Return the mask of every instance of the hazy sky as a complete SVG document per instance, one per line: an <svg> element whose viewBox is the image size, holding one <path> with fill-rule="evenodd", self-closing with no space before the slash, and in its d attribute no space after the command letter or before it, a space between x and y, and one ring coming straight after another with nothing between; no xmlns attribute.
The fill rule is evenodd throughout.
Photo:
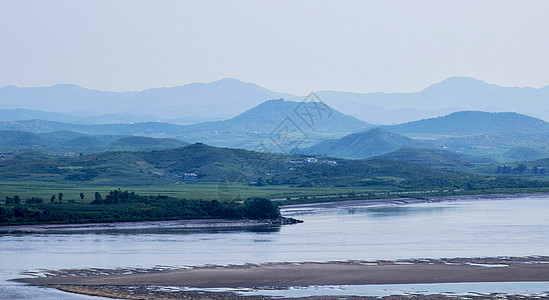
<svg viewBox="0 0 549 300"><path fill-rule="evenodd" d="M549 1L271 1L12 1L0 0L0 85L37 86L71 83L89 88L118 91L181 85L192 82L207 82L229 77L256 83L273 90L303 95L314 90L338 90L362 92L416 91L451 76L469 76L500 85L541 87L549 84Z"/></svg>

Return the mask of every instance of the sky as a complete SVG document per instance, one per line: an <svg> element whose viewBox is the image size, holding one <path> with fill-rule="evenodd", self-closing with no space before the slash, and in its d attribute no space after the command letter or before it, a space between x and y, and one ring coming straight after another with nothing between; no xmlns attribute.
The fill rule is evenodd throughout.
<svg viewBox="0 0 549 300"><path fill-rule="evenodd" d="M312 91L333 90L360 92L406 92L417 91L452 76L469 76L497 85L542 87L549 84L549 1L242 1L17 1L0 0L0 86L48 86L63 83L76 84L87 88L115 91L136 91L155 87L178 86L193 82L209 82L229 77L258 84L274 91L305 95Z"/></svg>

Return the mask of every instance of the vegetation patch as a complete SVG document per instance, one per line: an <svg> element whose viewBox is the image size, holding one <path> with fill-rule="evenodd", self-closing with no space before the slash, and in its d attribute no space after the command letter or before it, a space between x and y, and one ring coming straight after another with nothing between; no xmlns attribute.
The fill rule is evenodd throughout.
<svg viewBox="0 0 549 300"><path fill-rule="evenodd" d="M6 198L4 205L0 205L0 225L41 224L55 223L60 224L99 223L191 219L237 219L274 220L282 218L277 205L265 198L250 198L240 202L233 201L229 202L180 199L163 195L153 196L141 196L129 191L113 190L104 197L99 193L95 192L95 199L90 203L85 204L70 200L66 202L60 202L64 194L59 193L59 199L54 196L47 202L40 198L31 198L26 200L24 205L18 196ZM85 197L81 196L81 201Z"/></svg>

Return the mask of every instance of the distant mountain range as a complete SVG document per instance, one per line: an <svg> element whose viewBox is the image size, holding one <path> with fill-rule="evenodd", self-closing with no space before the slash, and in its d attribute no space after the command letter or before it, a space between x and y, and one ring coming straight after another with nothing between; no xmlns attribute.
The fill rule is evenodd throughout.
<svg viewBox="0 0 549 300"><path fill-rule="evenodd" d="M279 99L267 101L233 118L223 121L201 123L185 126L181 132L180 138L189 141L198 141L217 146L238 147L253 149L261 144L272 144L269 148L278 151L274 145L278 140L278 133L287 127L290 135L284 138L300 140L298 144L292 146L290 148L307 145L311 145L327 138L341 137L351 132L361 131L372 126L370 124L352 117L326 106L327 111L308 111L315 116L312 120L308 118L302 118L299 109L301 103Z"/></svg>
<svg viewBox="0 0 549 300"><path fill-rule="evenodd" d="M499 161L532 160L549 157L549 123L539 118L549 119L549 88L509 88L492 85L470 78L451 78L416 93L382 93L362 94L328 91L315 93L324 102L302 102L302 97L274 92L250 83L244 83L234 79L226 79L210 83L195 83L178 87L119 93L90 90L71 85L61 85L43 88L19 88L11 86L0 88L0 115L0 146L4 151L27 148L59 154L125 150L134 151L177 148L190 143L200 142L214 146L273 152L322 154L344 158L368 158L387 154L405 149L420 149L446 155L461 155L458 159L475 159L479 156ZM413 119L421 115L434 117L392 125L380 125L378 129L363 120L367 119L382 123L398 123L398 120ZM516 112L454 111L460 107L480 109L491 111L512 110ZM527 111L537 118L517 113ZM200 120L216 120L197 123Z"/></svg>
<svg viewBox="0 0 549 300"><path fill-rule="evenodd" d="M149 122L130 124L76 124L39 120L9 121L0 121L0 130L23 131L37 133L43 133L55 131L71 131L91 135L118 135L125 136L129 135L162 138L175 138L186 141L195 142L201 142L217 146L232 147L254 149L261 144L271 144L269 151L283 151L274 145L280 137L275 137L282 129L286 128L294 133L294 139L299 142L284 150L289 151L295 147L313 144L327 138L341 137L351 132L361 131L371 126L365 122L339 112L327 106L323 106L320 112L308 111L314 115L313 120L304 118L299 113L300 103L282 100L269 100L233 118L222 121L200 123L191 125L183 125L155 122Z"/></svg>
<svg viewBox="0 0 549 300"><path fill-rule="evenodd" d="M251 83L245 83L235 79L225 79L209 83L193 83L178 87L149 89L138 92L110 92L87 89L75 85L63 84L47 87L20 88L13 86L0 87L0 108L9 109L21 109L36 110L69 114L92 120L94 115L138 115L133 122L148 118L152 121L176 121L180 123L192 123L230 118L249 108L271 99L284 98L290 100L298 98L289 94L273 92ZM48 119L55 121L64 121L59 119Z"/></svg>
<svg viewBox="0 0 549 300"><path fill-rule="evenodd" d="M392 126L387 126L351 134L339 139L326 140L311 147L299 150L302 153L319 154L345 158L362 159L386 154L408 148L436 151L440 157L441 150L447 155L478 162L517 160L532 160L549 157L549 123L542 120L515 113L458 112L442 117L423 120Z"/></svg>
<svg viewBox="0 0 549 300"><path fill-rule="evenodd" d="M87 153L103 151L126 150L131 151L176 148L188 142L202 142L214 146L240 148L257 151L320 154L343 158L368 158L407 148L444 150L475 157L481 156L500 161L533 160L549 156L549 122L515 113L493 113L469 111L452 113L447 116L376 128L369 124L329 108L321 118L315 119L314 126L309 126L307 119L303 119L295 112L300 103L282 100L269 100L229 120L186 125L152 122L129 124L76 124L37 120L15 121L0 121L0 130L4 131L0 139L0 145L4 151L33 147L45 150L49 153Z"/></svg>
<svg viewBox="0 0 549 300"><path fill-rule="evenodd" d="M17 120L34 119L75 123L95 123L164 122L186 124L227 119L236 116L243 111L271 99L282 99L294 101L300 101L305 97L272 91L251 83L245 83L235 79L223 79L209 83L193 83L177 87L148 89L140 92L109 92L87 89L72 85L64 84L48 87L19 88L14 86L0 87L0 119L13 121ZM454 77L432 85L419 92L405 93L368 93L364 94L333 91L320 91L316 93L323 101L337 110L372 124L396 124L445 115L453 112L465 110L477 110L493 112L516 112L529 115L549 121L549 86L540 89L528 88L502 87L471 78L461 77ZM13 109L33 110L31 112ZM2 108L11 110L2 112Z"/></svg>
<svg viewBox="0 0 549 300"><path fill-rule="evenodd" d="M111 124L124 123L149 122L158 121L160 118L146 115L120 114L103 114L105 115L80 116L69 114L17 108L18 109L0 109L0 121L39 120L80 124ZM175 123L177 123L183 120L180 119L168 120ZM187 122L191 124L195 122Z"/></svg>
<svg viewBox="0 0 549 300"><path fill-rule="evenodd" d="M538 89L529 87L522 88L512 87L503 87L487 83L473 78L461 77L453 77L432 85L419 92L405 93L371 93L365 94L329 91L317 93L321 98L336 109L354 116L371 123L386 124L395 124L445 115L452 112L467 110L495 112L515 112L529 115L549 121L549 86Z"/></svg>

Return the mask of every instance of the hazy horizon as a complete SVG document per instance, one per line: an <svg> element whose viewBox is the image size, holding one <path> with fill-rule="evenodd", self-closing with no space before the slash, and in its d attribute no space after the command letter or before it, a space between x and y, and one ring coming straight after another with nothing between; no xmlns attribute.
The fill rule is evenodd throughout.
<svg viewBox="0 0 549 300"><path fill-rule="evenodd" d="M341 92L359 94L386 93L409 93L420 92L429 87L450 79L461 78L468 78L480 81L490 85L494 85L502 87L519 88L528 88L541 89L549 87L549 82L545 85L539 87L529 86L507 86L489 82L481 79L467 76L452 76L439 81L428 84L424 87L417 90L413 90L408 92L387 92L379 91L365 92L357 91L335 90L323 90L311 91L305 94L296 94L282 90L282 91L269 88L252 81L246 81L233 77L226 77L211 81L194 81L171 86L158 86L137 90L105 90L97 89L69 82L63 82L50 85L36 86L20 86L12 84L0 86L0 89L11 86L19 88L44 88L67 85L68 86L78 86L78 87L90 90L95 90L103 92L128 93L138 93L146 90L181 87L186 85L195 84L209 84L226 80L236 80L248 84L253 84L269 90L275 92L291 94L298 97L304 97L312 92ZM292 100L288 99L288 101L296 101Z"/></svg>
<svg viewBox="0 0 549 300"><path fill-rule="evenodd" d="M345 1L336 3L311 1L258 3L251 1L234 1L218 3L214 10L211 2L165 1L155 4L140 1L94 2L47 1L37 2L3 1L0 5L0 26L11 29L0 32L0 70L0 86L49 86L64 83L105 91L138 91L151 88L177 86L195 82L210 82L225 78L237 78L244 82L252 82L268 89L302 95L319 90L330 90L362 93L381 92L409 92L421 90L431 84L455 76L473 77L495 85L539 88L549 84L549 57L543 49L549 49L549 2L539 1L520 2L508 1L464 1L431 3L398 1L382 2Z"/></svg>

